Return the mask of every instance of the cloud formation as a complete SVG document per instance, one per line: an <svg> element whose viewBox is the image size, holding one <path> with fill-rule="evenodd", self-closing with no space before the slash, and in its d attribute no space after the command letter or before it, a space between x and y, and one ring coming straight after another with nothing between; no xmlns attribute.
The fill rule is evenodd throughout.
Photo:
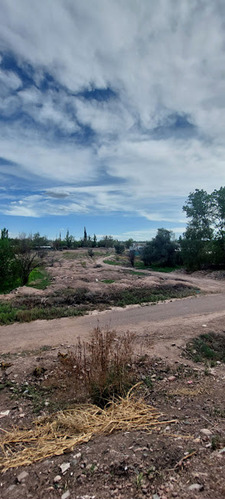
<svg viewBox="0 0 225 500"><path fill-rule="evenodd" d="M0 149L0 180L2 185L10 185L7 196L0 203L0 211L7 215L39 216L90 213L109 213L134 214L162 225L168 221L183 229L182 205L189 192L199 187L210 191L224 184L225 147L224 142L225 116L225 92L224 74L225 60L224 1L154 0L150 2L131 0L85 0L48 0L41 2L26 0L1 0L0 11L0 118L1 126Z"/></svg>

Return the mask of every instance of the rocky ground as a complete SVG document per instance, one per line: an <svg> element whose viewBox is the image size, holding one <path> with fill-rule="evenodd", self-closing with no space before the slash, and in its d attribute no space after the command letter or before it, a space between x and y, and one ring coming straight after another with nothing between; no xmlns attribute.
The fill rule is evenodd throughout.
<svg viewBox="0 0 225 500"><path fill-rule="evenodd" d="M219 335L222 348L224 343L223 322L221 318L207 326L193 323L191 327L186 320L183 325L186 334L183 338L183 343L179 342L179 326L170 325L167 341L170 350L156 349L157 334L154 338L154 350L142 351L147 339L135 337L135 357L133 364L136 380L143 383L137 391L137 397L142 396L146 402L164 413L163 419L172 422L151 430L120 432L96 437L63 455L50 457L42 461L1 472L0 483L0 498L225 498L224 478L225 474L225 419L224 395L225 365L220 360L213 363L203 361L195 362L187 356L185 349L189 337L214 330ZM73 406L79 399L73 377L66 375L60 368L60 356L73 350L73 345L68 346L63 340L57 347L47 346L33 350L14 350L12 344L9 352L1 352L0 411L0 430L1 436L13 426L31 428L34 418ZM158 283L164 280L182 280L194 283L208 293L224 291L224 281L209 278L201 275L190 277L174 274L169 277L151 273L143 277L136 275L127 275L127 270L106 267L101 263L86 258L78 261L72 258L66 259L59 255L57 262L53 261L49 267L54 278L51 287L58 289L68 286L77 286L85 281L92 290L105 286L125 287L144 280ZM113 279L115 283L103 283L109 279ZM32 293L46 294L43 290ZM163 336L166 331L166 325L163 325ZM29 328L32 335L32 322ZM18 289L17 294L24 293Z"/></svg>

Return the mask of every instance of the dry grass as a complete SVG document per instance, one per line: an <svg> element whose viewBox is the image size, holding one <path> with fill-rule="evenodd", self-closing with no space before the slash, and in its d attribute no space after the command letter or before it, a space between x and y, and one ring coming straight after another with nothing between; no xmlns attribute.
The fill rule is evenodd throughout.
<svg viewBox="0 0 225 500"><path fill-rule="evenodd" d="M74 385L74 389L79 390L80 393L86 391L94 404L102 407L115 397L124 396L134 383L134 374L130 368L134 357L133 350L133 343L134 337L132 333L128 332L122 336L118 336L114 330L109 330L103 331L98 327L92 331L90 342L83 342L79 341L74 352L70 352L66 354L58 353L59 362L65 376L67 374Z"/></svg>
<svg viewBox="0 0 225 500"><path fill-rule="evenodd" d="M147 405L143 399L136 400L130 390L125 398L120 398L108 405L104 410L94 405L82 405L73 409L56 413L49 417L46 417L36 420L32 429L6 431L0 442L2 453L0 460L0 467L5 471L13 467L28 465L55 455L61 455L66 451L70 451L78 444L89 441L92 437L104 434L110 434L116 431L129 431L131 430L159 428L163 424L167 424L170 422L160 421L162 414L152 407Z"/></svg>

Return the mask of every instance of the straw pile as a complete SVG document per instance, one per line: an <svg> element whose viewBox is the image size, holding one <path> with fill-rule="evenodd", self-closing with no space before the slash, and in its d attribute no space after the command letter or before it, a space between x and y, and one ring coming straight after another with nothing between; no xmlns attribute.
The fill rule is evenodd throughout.
<svg viewBox="0 0 225 500"><path fill-rule="evenodd" d="M0 457L0 467L5 471L12 467L16 467L33 463L55 455L60 455L67 451L71 451L77 445L90 440L93 436L97 436L103 434L110 434L116 431L126 431L142 429L146 429L150 430L168 422L158 420L163 415L154 408L147 405L142 398L137 400L129 392L126 398L121 398L102 409L94 405L82 405L73 409L58 412L49 417L40 418L34 422L34 428L22 430L16 429L10 432L6 431L0 441L0 445L2 450L2 457Z"/></svg>

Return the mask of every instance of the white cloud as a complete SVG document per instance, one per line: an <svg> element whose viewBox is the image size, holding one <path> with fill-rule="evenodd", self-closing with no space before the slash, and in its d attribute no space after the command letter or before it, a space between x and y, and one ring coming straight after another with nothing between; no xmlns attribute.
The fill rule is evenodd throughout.
<svg viewBox="0 0 225 500"><path fill-rule="evenodd" d="M224 2L178 0L127 1L119 0L58 0L41 2L0 0L0 49L13 52L22 68L27 69L29 63L34 70L33 79L39 87L22 88L20 78L12 71L0 70L0 78L4 92L0 107L2 114L8 117L19 111L32 118L38 127L20 129L24 121L3 127L0 139L1 156L17 165L10 170L14 176L30 182L34 179L34 193L36 181L50 196L41 195L39 208L34 208L38 201L25 196L21 205L6 207L11 213L46 213L63 214L84 211L121 211L138 214L151 221L161 220L174 223L177 219L183 225L182 200L197 187L210 191L224 184L225 147L224 143L225 113L224 73L225 61ZM101 102L94 99L88 100L76 93L96 88L112 89L117 97ZM185 116L193 126L193 135L177 137L177 128L171 124L171 116ZM93 145L70 138L71 133L82 133L82 126L89 126L96 133ZM64 87L41 90L45 71ZM112 184L102 183L101 170L112 176ZM54 136L55 127L65 135L65 140L56 140ZM177 202L166 214L165 205L175 198ZM165 133L157 137L156 127L161 127ZM84 181L88 187L76 187ZM92 181L98 181L98 186L92 186ZM49 201L55 194L55 200Z"/></svg>

